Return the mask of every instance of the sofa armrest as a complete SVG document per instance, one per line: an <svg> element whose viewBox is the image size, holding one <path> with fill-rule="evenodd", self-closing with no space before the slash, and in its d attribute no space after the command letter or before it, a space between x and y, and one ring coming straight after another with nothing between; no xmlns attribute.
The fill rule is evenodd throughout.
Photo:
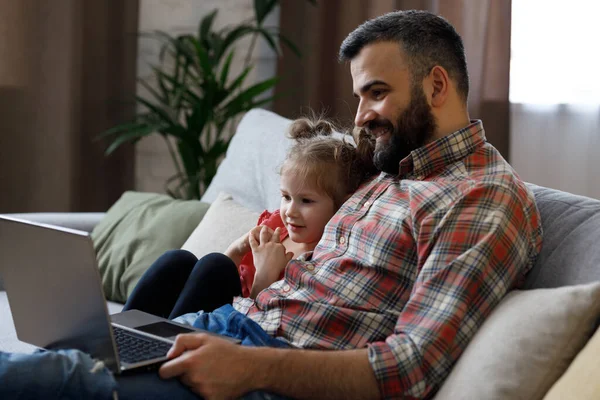
<svg viewBox="0 0 600 400"><path fill-rule="evenodd" d="M105 212L84 212L80 213L68 212L59 212L55 213L21 213L5 214L6 216L41 223L60 226L87 232L91 232L100 220L105 216Z"/></svg>

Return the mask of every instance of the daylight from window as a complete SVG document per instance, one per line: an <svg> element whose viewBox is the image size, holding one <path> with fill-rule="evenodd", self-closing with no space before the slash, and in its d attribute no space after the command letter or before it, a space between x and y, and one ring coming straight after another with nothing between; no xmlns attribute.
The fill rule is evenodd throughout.
<svg viewBox="0 0 600 400"><path fill-rule="evenodd" d="M567 2L556 0L512 0L511 60L510 71L510 101L514 103L535 104L569 104L596 105L600 104L600 0L571 0Z"/></svg>

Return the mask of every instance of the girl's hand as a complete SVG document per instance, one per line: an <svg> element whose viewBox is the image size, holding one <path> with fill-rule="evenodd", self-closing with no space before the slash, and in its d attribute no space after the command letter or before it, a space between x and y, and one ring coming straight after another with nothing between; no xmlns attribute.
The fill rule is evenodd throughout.
<svg viewBox="0 0 600 400"><path fill-rule="evenodd" d="M249 241L249 237L252 236L258 238L261 230L262 226L256 226L247 233L242 236L234 241L227 249L224 254L230 258L234 263L238 268L242 259L247 252L251 250Z"/></svg>
<svg viewBox="0 0 600 400"><path fill-rule="evenodd" d="M253 253L254 263L256 269L256 273L250 297L255 298L258 293L279 279L281 273L294 254L290 252L286 252L285 248L280 242L280 227L273 232L269 227L262 226L258 238L254 235L249 235L249 242Z"/></svg>

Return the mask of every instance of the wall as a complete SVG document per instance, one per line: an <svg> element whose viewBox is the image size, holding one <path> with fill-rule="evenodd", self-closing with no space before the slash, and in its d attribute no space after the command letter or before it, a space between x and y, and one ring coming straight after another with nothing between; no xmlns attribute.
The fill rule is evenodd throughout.
<svg viewBox="0 0 600 400"><path fill-rule="evenodd" d="M202 17L215 9L219 10L214 26L220 28L230 24L236 24L254 17L253 2L249 0L140 0L139 28L141 32L147 32L155 30L162 30L175 34L196 32L198 23ZM163 138L156 134L139 142L136 147L135 188L140 191L164 192L166 180L175 173L172 161ZM247 84L268 78L275 74L276 56L263 41L258 41L253 56L255 67L247 80ZM159 45L154 41L144 38L140 38L138 44L138 77L148 77L151 71L150 64L157 63ZM238 44L238 53L231 67L230 74L236 76L242 68L243 60L250 42L248 38ZM279 18L278 12L274 12L265 24L267 26L276 26Z"/></svg>

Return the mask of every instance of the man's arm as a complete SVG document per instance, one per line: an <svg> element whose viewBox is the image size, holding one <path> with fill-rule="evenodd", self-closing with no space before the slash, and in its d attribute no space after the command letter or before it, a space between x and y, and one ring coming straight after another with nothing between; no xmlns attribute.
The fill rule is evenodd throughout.
<svg viewBox="0 0 600 400"><path fill-rule="evenodd" d="M369 347L370 359L379 383L379 390L384 398L425 398L439 387L485 319L508 291L514 288L531 266L534 254L538 251L540 242L533 243L533 230L539 219L523 203L523 198L510 189L499 185L480 184L466 190L460 197L442 207L437 203L424 203L414 215L420 216L413 221L417 245L418 273L409 298L400 314L393 334L383 342L372 343Z"/></svg>
<svg viewBox="0 0 600 400"><path fill-rule="evenodd" d="M380 399L377 383L365 349L342 351L326 351L248 347L236 345L217 337L203 334L186 334L178 337L168 356L173 359L160 367L160 376L165 379L177 377L192 390L208 400L215 398L237 398L249 392L258 390L286 395L298 399L326 398L331 399Z"/></svg>

